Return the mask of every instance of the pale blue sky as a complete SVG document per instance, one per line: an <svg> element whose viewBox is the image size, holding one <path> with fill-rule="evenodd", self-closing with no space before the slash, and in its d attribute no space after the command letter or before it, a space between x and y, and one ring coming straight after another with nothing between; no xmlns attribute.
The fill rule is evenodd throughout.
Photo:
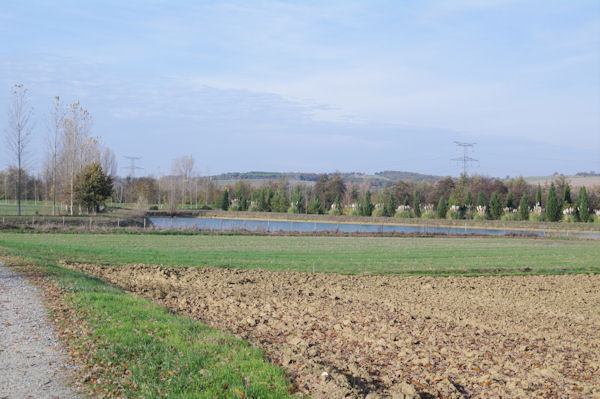
<svg viewBox="0 0 600 399"><path fill-rule="evenodd" d="M29 87L36 110L35 159L40 161L50 100L57 94L69 102L80 100L94 118L93 135L99 135L116 152L121 167L126 165L123 155L139 155L146 173L168 172L173 157L194 154L199 173L260 170L330 172L334 170L372 172L388 169L457 176L461 169L449 160L458 155L453 140L477 141L473 156L481 161L475 172L497 176L600 171L600 2L595 1L347 1L24 1L4 0L0 13L0 107L7 108L11 83L20 82ZM7 154L2 150L0 167L7 165ZM0 112L0 126L6 126L6 112Z"/></svg>

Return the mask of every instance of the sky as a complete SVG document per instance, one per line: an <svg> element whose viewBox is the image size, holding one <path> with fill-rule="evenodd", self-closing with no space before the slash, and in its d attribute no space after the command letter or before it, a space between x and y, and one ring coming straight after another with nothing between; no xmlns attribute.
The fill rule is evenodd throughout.
<svg viewBox="0 0 600 399"><path fill-rule="evenodd" d="M390 170L457 176L463 166L454 160L464 154L454 141L475 143L468 155L480 162L469 165L468 172L500 177L600 171L600 5L598 1L435 0L418 2L366 0L318 1L52 1L4 0L0 9L0 111L0 127L5 131L11 86L20 82L28 88L35 114L34 139L30 147L31 166L39 169L45 149L50 104L56 95L68 103L79 101L94 117L92 132L116 153L120 175L128 175L126 156L139 156L137 176L170 173L172 158L192 154L199 175L238 171L372 172ZM0 169L12 162L7 151L0 151Z"/></svg>

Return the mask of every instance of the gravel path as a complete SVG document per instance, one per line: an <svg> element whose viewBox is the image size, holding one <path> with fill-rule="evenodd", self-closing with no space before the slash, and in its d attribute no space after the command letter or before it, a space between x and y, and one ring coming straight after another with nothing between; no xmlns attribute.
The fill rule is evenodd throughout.
<svg viewBox="0 0 600 399"><path fill-rule="evenodd" d="M80 397L68 384L69 366L66 361L66 357L61 351L57 337L42 303L39 291L18 274L0 263L0 399L17 398L76 398Z"/></svg>

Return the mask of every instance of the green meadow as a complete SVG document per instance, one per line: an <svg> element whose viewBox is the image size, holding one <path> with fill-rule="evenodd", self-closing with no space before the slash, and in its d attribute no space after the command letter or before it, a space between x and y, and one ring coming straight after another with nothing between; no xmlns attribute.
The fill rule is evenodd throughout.
<svg viewBox="0 0 600 399"><path fill-rule="evenodd" d="M211 266L311 272L314 267L317 272L326 272L356 274L360 273L445 275L551 274L600 272L600 245L598 241L555 238L537 239L533 238L457 237L346 237L213 235L121 234L42 234L0 233L0 247L12 248L34 255L79 262L106 264L125 264L138 263L190 267Z"/></svg>

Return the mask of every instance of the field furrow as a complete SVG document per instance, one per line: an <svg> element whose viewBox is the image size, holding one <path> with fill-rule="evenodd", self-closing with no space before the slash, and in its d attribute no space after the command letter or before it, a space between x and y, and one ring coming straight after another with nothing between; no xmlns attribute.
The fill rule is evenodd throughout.
<svg viewBox="0 0 600 399"><path fill-rule="evenodd" d="M588 398L600 395L600 306L600 275L480 277L417 277L317 274L212 268L168 268L142 265L124 266L104 266L70 263L69 267L100 277L129 291L143 295L175 311L198 319L218 328L230 331L264 349L274 362L284 367L300 389L316 398L357 397L371 394L371 398L392 393L403 383L411 383L422 396L455 398L532 397L557 397Z"/></svg>

